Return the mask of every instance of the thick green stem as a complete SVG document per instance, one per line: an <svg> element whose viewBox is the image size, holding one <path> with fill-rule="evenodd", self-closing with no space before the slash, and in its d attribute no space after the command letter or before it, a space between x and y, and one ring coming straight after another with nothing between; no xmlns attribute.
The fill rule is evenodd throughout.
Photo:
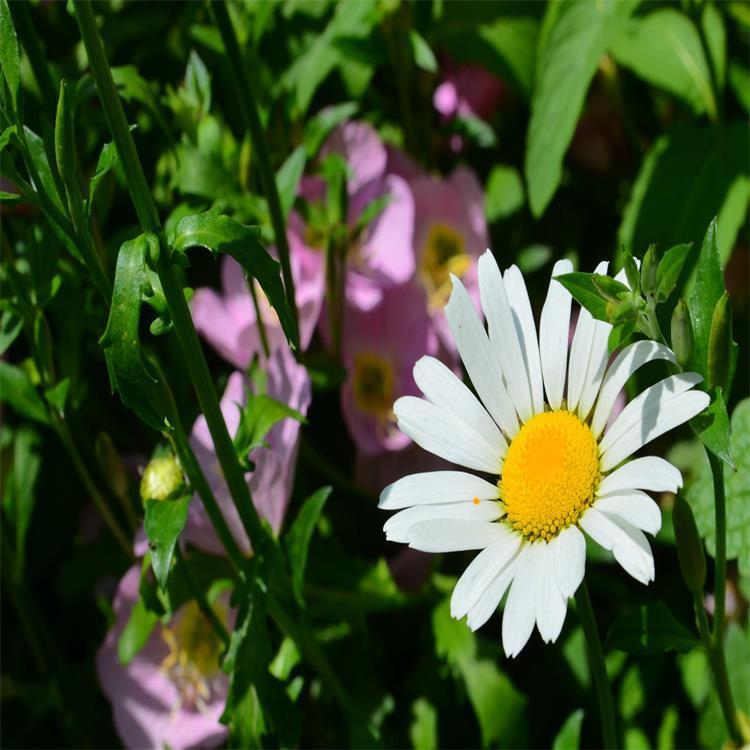
<svg viewBox="0 0 750 750"><path fill-rule="evenodd" d="M603 747L609 750L617 747L617 739L614 708L612 695L607 675L603 650L588 590L584 581L575 594L575 598L579 616L586 640L587 648L593 681L596 690L602 727Z"/></svg>
<svg viewBox="0 0 750 750"><path fill-rule="evenodd" d="M253 154L256 160L263 190L267 201L275 238L278 255L281 266L287 300L293 315L295 330L298 330L297 312L294 283L291 268L289 247L286 232L285 220L279 197L275 176L271 166L268 144L260 119L249 77L225 3L212 0L210 4L222 39L237 92L240 108L254 148Z"/></svg>

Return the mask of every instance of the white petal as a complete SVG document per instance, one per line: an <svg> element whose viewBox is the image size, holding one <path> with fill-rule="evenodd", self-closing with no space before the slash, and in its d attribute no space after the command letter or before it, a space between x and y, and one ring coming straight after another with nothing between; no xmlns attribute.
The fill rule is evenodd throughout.
<svg viewBox="0 0 750 750"><path fill-rule="evenodd" d="M580 310L571 347L568 369L567 404L568 411L576 411L584 391L595 339L600 331L600 321L596 321L588 311L583 306ZM608 263L602 262L595 269L596 274L606 274Z"/></svg>
<svg viewBox="0 0 750 750"><path fill-rule="evenodd" d="M666 378L645 391L625 407L603 438L600 444L601 457L600 466L603 472L609 471L649 441L687 421L706 408L710 400L708 394L700 391L686 391L702 379L696 373L684 373Z"/></svg>
<svg viewBox="0 0 750 750"><path fill-rule="evenodd" d="M566 599L572 597L582 582L585 570L586 546L585 539L576 526L569 526L552 539L549 545L552 550L554 558L554 573L557 585L561 593Z"/></svg>
<svg viewBox="0 0 750 750"><path fill-rule="evenodd" d="M536 615L537 627L541 636L545 643L555 642L562 630L567 608L567 603L557 585L554 573L554 559L552 550L549 544L539 543L541 548L540 557L540 572L537 583L536 596Z"/></svg>
<svg viewBox="0 0 750 750"><path fill-rule="evenodd" d="M482 500L492 500L500 498L498 486L472 474L458 471L436 471L408 475L385 487L381 493L378 508L386 510L394 510L418 505L448 503L463 501L469 502L475 498Z"/></svg>
<svg viewBox="0 0 750 750"><path fill-rule="evenodd" d="M503 278L508 299L512 309L514 321L519 339L521 343L530 384L533 408L536 415L544 410L544 399L543 384L539 348L535 322L527 290L523 276L517 266L513 265L505 273Z"/></svg>
<svg viewBox="0 0 750 750"><path fill-rule="evenodd" d="M612 551L615 558L628 573L642 583L647 584L654 579L654 563L653 556L646 538L641 531L621 519L600 512L593 506L582 515L579 521L582 528L601 546Z"/></svg>
<svg viewBox="0 0 750 750"><path fill-rule="evenodd" d="M468 613L467 624L473 632L487 622L497 609L502 598L515 575L520 561L524 557L523 553L526 548L522 548L493 580Z"/></svg>
<svg viewBox="0 0 750 750"><path fill-rule="evenodd" d="M514 657L520 652L527 642L533 630L536 617L536 596L537 580L540 573L540 561L538 545L533 544L522 551L522 556L518 564L505 607L502 625L502 638L504 651L508 657Z"/></svg>
<svg viewBox="0 0 750 750"><path fill-rule="evenodd" d="M449 300L444 309L449 326L461 358L476 392L495 421L508 437L515 436L519 426L513 403L503 383L502 372L499 356L490 343L488 336L463 284L457 277L452 276L452 292Z"/></svg>
<svg viewBox="0 0 750 750"><path fill-rule="evenodd" d="M597 498L594 504L597 510L605 513L609 516L616 516L638 528L653 535L657 534L661 527L662 520L661 511L657 503L647 494L638 490L633 489L611 493Z"/></svg>
<svg viewBox="0 0 750 750"><path fill-rule="evenodd" d="M521 421L526 421L534 415L528 376L512 313L501 274L494 257L488 249L478 260L478 272L480 295L483 310L488 323L489 335L492 345L500 354L503 373L507 387Z"/></svg>
<svg viewBox="0 0 750 750"><path fill-rule="evenodd" d="M554 265L547 295L540 318L540 355L545 389L550 406L554 409L559 409L563 400L567 366L570 317L572 297L562 284L555 280L555 276L572 272L573 266L569 260L559 260Z"/></svg>
<svg viewBox="0 0 750 750"><path fill-rule="evenodd" d="M645 456L630 461L602 479L598 488L598 494L603 495L623 490L638 489L659 492L665 491L674 493L683 486L682 476L679 470L663 458L652 456Z"/></svg>
<svg viewBox="0 0 750 750"><path fill-rule="evenodd" d="M409 546L422 551L435 553L483 549L498 540L504 537L505 531L501 523L461 520L434 519L419 522L411 526L407 535Z"/></svg>
<svg viewBox="0 0 750 750"><path fill-rule="evenodd" d="M594 329L588 366L578 407L578 414L581 420L585 421L589 415L599 393L609 357L608 342L612 326L606 322L594 320Z"/></svg>
<svg viewBox="0 0 750 750"><path fill-rule="evenodd" d="M387 541L400 542L405 543L409 541L408 533L410 528L415 524L427 520L442 519L446 520L457 519L486 522L495 520L506 513L500 502L484 500L476 503L470 502L447 503L436 505L423 505L407 508L396 513L387 520L383 528Z"/></svg>
<svg viewBox="0 0 750 750"><path fill-rule="evenodd" d="M594 437L598 438L605 426L618 396L630 376L646 363L661 359L675 362L675 356L670 349L663 345L649 340L641 340L627 346L618 354L607 371L601 386L599 396L592 420L591 427Z"/></svg>
<svg viewBox="0 0 750 750"><path fill-rule="evenodd" d="M469 565L459 579L454 589L451 599L451 614L454 618L459 619L466 615L484 593L492 582L510 562L517 552L522 542L522 537L512 531L503 524L499 524L506 529L506 535L479 553Z"/></svg>
<svg viewBox="0 0 750 750"><path fill-rule="evenodd" d="M399 428L423 448L446 460L469 468L494 474L500 474L502 462L500 454L490 446L478 432L458 418L454 414L427 401L416 397L406 396L397 400L394 406Z"/></svg>
<svg viewBox="0 0 750 750"><path fill-rule="evenodd" d="M507 444L500 431L485 409L465 384L443 363L432 357L424 356L414 366L413 373L416 384L428 399L436 405L451 412L459 419L478 431L487 443L500 455L504 456L507 450Z"/></svg>

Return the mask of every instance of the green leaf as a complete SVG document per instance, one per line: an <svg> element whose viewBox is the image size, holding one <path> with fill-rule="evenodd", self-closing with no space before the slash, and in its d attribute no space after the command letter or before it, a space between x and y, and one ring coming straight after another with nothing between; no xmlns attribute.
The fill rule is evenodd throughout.
<svg viewBox="0 0 750 750"><path fill-rule="evenodd" d="M663 302L667 300L675 289L678 279L687 259L691 249L691 244L688 243L675 246L666 251L659 261L657 269L656 284L656 292L655 294L657 302Z"/></svg>
<svg viewBox="0 0 750 750"><path fill-rule="evenodd" d="M625 0L588 0L576 2L558 0L548 5L538 54L525 161L525 172L528 185L530 206L535 217L541 216L556 190L562 175L563 158L570 142L591 81L602 57L636 4Z"/></svg>
<svg viewBox="0 0 750 750"><path fill-rule="evenodd" d="M135 64L111 68L112 76L121 97L128 102L137 102L144 105L162 131L171 139L171 131L162 114L157 86L141 76Z"/></svg>
<svg viewBox="0 0 750 750"><path fill-rule="evenodd" d="M104 352L113 393L118 391L124 405L131 409L147 424L157 430L165 430L165 418L152 396L152 388L158 381L142 352L139 331L143 287L146 280L145 270L147 251L159 242L155 235L143 234L133 240L123 243L119 251L115 275L113 296L106 328L100 340Z"/></svg>
<svg viewBox="0 0 750 750"><path fill-rule="evenodd" d="M18 42L7 0L0 0L0 64L2 68L2 73L10 94L13 110L18 111L18 100L21 90L20 56Z"/></svg>
<svg viewBox="0 0 750 750"><path fill-rule="evenodd" d="M357 111L359 105L355 102L344 102L324 109L306 121L303 141L307 151L307 157L312 158L316 156L320 148L335 127L343 122L352 118Z"/></svg>
<svg viewBox="0 0 750 750"><path fill-rule="evenodd" d="M624 213L619 232L620 241L640 256L651 243L656 242L668 247L682 242L693 242L699 244L710 221L718 214L719 238L719 255L723 265L727 261L739 229L746 218L750 188L747 165L750 161L746 123L736 121L721 129L697 124L677 127L655 141L643 162Z"/></svg>
<svg viewBox="0 0 750 750"><path fill-rule="evenodd" d="M555 277L572 295L595 319L613 323L613 310L617 312L617 307L613 308L608 304L613 300L617 306L619 295L629 295L630 291L627 286L609 276L579 272L573 272Z"/></svg>
<svg viewBox="0 0 750 750"><path fill-rule="evenodd" d="M709 382L709 364L708 360L712 321L715 308L725 292L724 278L718 255L718 223L715 218L709 225L703 241L697 263L695 284L688 301L694 336L693 348L694 352L692 368L703 376L705 381ZM737 355L737 348L735 344L729 348L728 367L730 378L734 371Z"/></svg>
<svg viewBox="0 0 750 750"><path fill-rule="evenodd" d="M731 61L729 67L729 84L739 103L748 115L750 113L750 71L748 68L737 61Z"/></svg>
<svg viewBox="0 0 750 750"><path fill-rule="evenodd" d="M741 574L750 577L750 483L746 480L750 473L750 399L746 398L737 405L731 417L731 454L736 464L736 472L724 465L726 504L727 532L726 539L727 559L737 559ZM712 475L707 460L700 465L696 480L686 488L685 495L693 510L698 528L705 541L708 552L715 557L715 519Z"/></svg>
<svg viewBox="0 0 750 750"><path fill-rule="evenodd" d="M151 562L156 579L160 587L164 590L166 586L175 545L187 519L191 495L174 500L155 500L149 499L145 501L145 507L144 530L149 541L149 546L151 550Z"/></svg>
<svg viewBox="0 0 750 750"><path fill-rule="evenodd" d="M140 596L133 606L127 622L120 635L118 642L118 657L121 664L127 666L134 657L147 643L158 621L158 616L154 611L147 609L146 605Z"/></svg>
<svg viewBox="0 0 750 750"><path fill-rule="evenodd" d="M721 388L715 388L711 395L711 402L705 411L689 421L692 429L704 445L729 466L732 470L736 470L731 450L729 417Z"/></svg>
<svg viewBox="0 0 750 750"><path fill-rule="evenodd" d="M0 152L10 143L11 137L17 133L17 125L10 125L4 129L0 135Z"/></svg>
<svg viewBox="0 0 750 750"><path fill-rule="evenodd" d="M300 604L304 603L303 585L310 541L326 502L331 492L332 487L322 487L306 499L286 536L285 543L291 570L292 585L295 596Z"/></svg>
<svg viewBox="0 0 750 750"><path fill-rule="evenodd" d="M23 328L23 320L17 313L9 309L4 309L0 321L0 356L4 355L16 339Z"/></svg>
<svg viewBox="0 0 750 750"><path fill-rule="evenodd" d="M523 207L525 200L523 183L520 175L514 167L501 165L496 165L491 171L488 180L485 199L485 209L488 222L493 222L507 217L515 213Z"/></svg>
<svg viewBox="0 0 750 750"><path fill-rule="evenodd" d="M298 186L304 172L307 159L307 153L305 145L300 145L289 155L280 168L276 176L276 182L284 217L288 216L296 198Z"/></svg>
<svg viewBox="0 0 750 750"><path fill-rule="evenodd" d="M631 19L613 43L612 52L617 62L629 68L648 82L664 89L686 101L697 113L708 112L712 117L716 117L716 103L712 88L709 64L704 53L699 34L694 24L687 16L675 9L667 8L657 10L643 17Z"/></svg>
<svg viewBox="0 0 750 750"><path fill-rule="evenodd" d="M43 424L48 424L49 418L44 402L26 373L22 369L7 362L0 360L0 401L7 403L21 415Z"/></svg>
<svg viewBox="0 0 750 750"><path fill-rule="evenodd" d="M414 750L435 750L439 747L438 734L438 714L434 706L426 698L419 698L412 705L412 711L413 719L409 729L410 739Z"/></svg>
<svg viewBox="0 0 750 750"><path fill-rule="evenodd" d="M70 184L77 179L76 174L76 147L74 131L74 113L67 82L63 79L60 83L60 88L56 114L54 139L55 145L55 154L58 171L64 183Z"/></svg>
<svg viewBox="0 0 750 750"><path fill-rule="evenodd" d="M737 346L732 337L732 314L729 294L725 291L715 305L712 316L708 345L707 362L708 375L706 385L708 389L719 387L729 394L734 376L734 369L736 364Z"/></svg>
<svg viewBox="0 0 750 750"><path fill-rule="evenodd" d="M66 407L68 395L71 384L70 378L66 377L61 380L53 386L45 390L44 396L48 403L63 417Z"/></svg>
<svg viewBox="0 0 750 750"><path fill-rule="evenodd" d="M435 74L438 70L438 65L434 53L427 42L416 29L411 29L409 36L415 63L418 67L427 72Z"/></svg>
<svg viewBox="0 0 750 750"><path fill-rule="evenodd" d="M607 647L638 655L657 654L672 650L687 652L698 644L697 637L675 619L669 610L662 602L641 607L618 619L610 628L607 638Z"/></svg>
<svg viewBox="0 0 750 750"><path fill-rule="evenodd" d="M581 728L584 716L584 709L576 709L566 720L555 738L552 746L552 750L577 750L580 746L580 740Z"/></svg>
<svg viewBox="0 0 750 750"><path fill-rule="evenodd" d="M176 227L172 248L173 252L181 253L195 246L205 247L215 253L227 253L240 263L246 274L257 279L268 300L278 315L283 331L294 348L298 347L299 341L293 315L287 303L280 275L280 264L270 256L261 243L258 228L243 225L227 216L210 211L202 214L187 216L181 219Z"/></svg>
<svg viewBox="0 0 750 750"><path fill-rule="evenodd" d="M34 185L36 190L46 195L50 200L61 212L66 213L63 198L58 188L58 184L51 168L44 142L37 134L28 127L24 126L24 132L29 148L29 155L39 175L41 185Z"/></svg>
<svg viewBox="0 0 750 750"><path fill-rule="evenodd" d="M114 142L109 142L104 144L101 150L94 173L89 183L88 196L85 206L86 215L90 218L94 203L94 199L101 181L115 166L119 159Z"/></svg>

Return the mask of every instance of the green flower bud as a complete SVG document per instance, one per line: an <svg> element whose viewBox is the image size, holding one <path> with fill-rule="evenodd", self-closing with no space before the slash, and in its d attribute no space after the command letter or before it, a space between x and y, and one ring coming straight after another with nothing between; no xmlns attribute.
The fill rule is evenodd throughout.
<svg viewBox="0 0 750 750"><path fill-rule="evenodd" d="M693 355L693 332L692 325L688 308L684 300L680 299L675 308L671 320L671 345L680 366L685 369L689 366Z"/></svg>
<svg viewBox="0 0 750 750"><path fill-rule="evenodd" d="M164 501L174 496L182 489L184 482L181 468L175 456L171 454L154 458L150 461L143 474L140 486L140 493L142 501L151 500Z"/></svg>
<svg viewBox="0 0 750 750"><path fill-rule="evenodd" d="M655 245L650 245L643 258L641 269L641 288L644 294L648 296L655 294L657 286L658 257Z"/></svg>
<svg viewBox="0 0 750 750"><path fill-rule="evenodd" d="M732 324L731 307L728 294L726 290L714 307L709 337L707 369L707 387L709 391L718 386L722 388L725 395L728 395L730 363L732 342Z"/></svg>
<svg viewBox="0 0 750 750"><path fill-rule="evenodd" d="M676 497L672 512L672 518L680 567L684 579L689 590L693 592L699 592L703 590L706 577L706 563L704 549L691 508L680 492Z"/></svg>
<svg viewBox="0 0 750 750"><path fill-rule="evenodd" d="M54 139L55 145L55 157L58 171L64 183L69 183L76 179L75 171L76 151L73 116L73 108L67 83L64 79L60 84L60 89L56 115Z"/></svg>

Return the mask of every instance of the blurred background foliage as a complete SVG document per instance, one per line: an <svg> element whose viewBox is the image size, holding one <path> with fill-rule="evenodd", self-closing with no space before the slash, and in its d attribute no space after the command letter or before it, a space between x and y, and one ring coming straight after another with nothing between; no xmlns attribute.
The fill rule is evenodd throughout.
<svg viewBox="0 0 750 750"><path fill-rule="evenodd" d="M750 5L746 2L403 2L395 0L263 0L228 5L259 103L285 207L292 206L302 172L314 171L318 151L336 123L363 118L427 169L446 175L459 161L474 168L483 186L492 246L503 267L516 262L526 274L533 300L545 292L552 260L566 255L585 271L602 258L616 258L620 242L640 257L650 243L692 242L695 251L681 276L680 291L689 290L700 240L713 215L718 215L720 252L733 305L736 339L748 341ZM419 590L399 589L389 569L375 493L352 482L354 455L340 416L335 378L321 365L300 458L291 510L326 481L336 485L311 547L308 571L312 613L335 666L387 746L579 746L595 746L598 736L582 631L571 615L557 647L546 648L536 638L514 662L503 658L496 625L475 634L449 616L448 596L465 561L460 554L436 563ZM82 486L51 427L37 388L43 380L22 335L18 308L4 277L0 342L3 403L0 436L3 482L2 744L7 747L116 745L108 706L97 685L93 657L112 618L110 594L128 563L125 554L100 530ZM167 231L183 216L216 207L244 223L259 223L269 241L273 235L218 34L203 2L97 2L96 6L114 75ZM119 516L140 512L136 471L158 439L110 393L99 341L107 316L94 288L33 206L13 199L13 185L3 182L2 260L14 263L41 341L52 333L58 390L45 396L58 403ZM627 748L718 747L727 739L702 650L639 656L610 650L608 666ZM23 44L23 23L32 23L52 74L39 77L26 53L21 60L26 123L38 134L54 123L59 78L68 79L75 110L75 138L83 177L97 176L102 144L110 139L75 23L64 2L10 7ZM735 455L739 468L728 489L730 536L728 661L737 704L750 713L750 644L746 614L750 580L748 426L739 429ZM687 625L692 621L690 597L681 584L669 517L669 498L661 498L667 520L655 546L658 576L648 589L635 588L599 551L588 581L607 624L641 604L662 601ZM480 65L502 82L502 98L486 117L464 112L446 120L437 114L432 98L447 66ZM139 232L118 164L99 176L93 205L94 227L111 272L121 243ZM296 703L302 746L337 746L349 743L334 705L311 677ZM684 472L701 533L711 534L710 477L702 450L687 430L667 455ZM167 356L169 378L188 425L199 412L187 379ZM218 269L207 254L195 256L188 276L191 286L218 285ZM748 394L747 360L741 356L731 406ZM206 349L220 390L226 381L226 366ZM30 638L24 612L43 624ZM209 581L218 573L207 560L200 569ZM168 337L160 344L167 353L177 345Z"/></svg>

